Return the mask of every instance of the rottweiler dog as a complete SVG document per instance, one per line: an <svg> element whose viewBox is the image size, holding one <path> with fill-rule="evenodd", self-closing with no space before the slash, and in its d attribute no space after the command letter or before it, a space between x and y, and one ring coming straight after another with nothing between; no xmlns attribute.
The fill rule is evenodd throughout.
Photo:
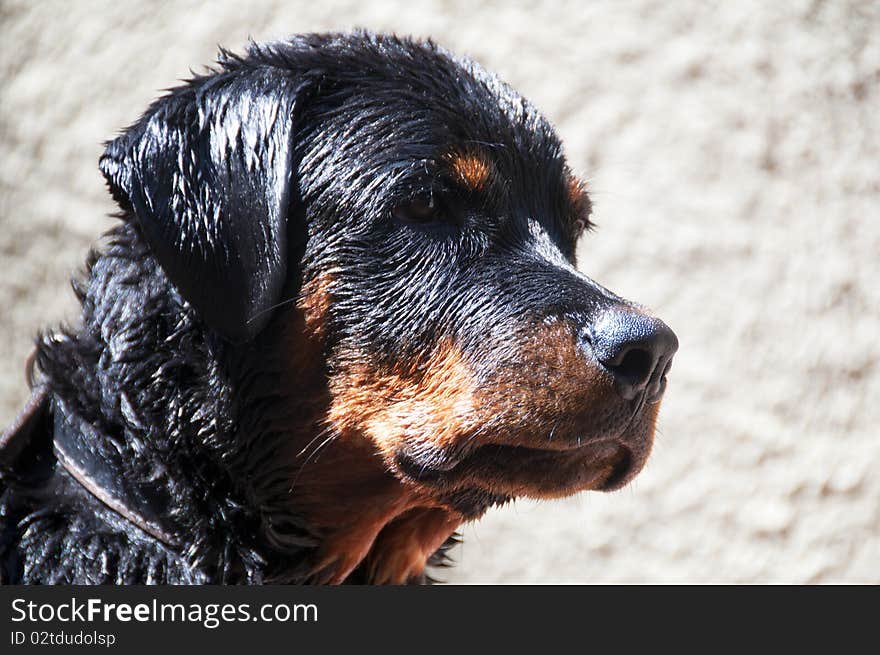
<svg viewBox="0 0 880 655"><path fill-rule="evenodd" d="M475 63L423 41L360 32L301 36L265 45L252 44L243 57L222 50L217 68L170 91L108 146L99 162L121 219L73 285L83 309L79 326L40 334L29 377L34 396L3 438L0 557L4 583L405 583L428 581L429 566L442 564L461 524L517 497L557 498L585 490L616 490L627 484L645 464L677 339L665 323L576 270L575 242L590 225L590 201L585 187L570 171L555 131L530 102Z"/></svg>

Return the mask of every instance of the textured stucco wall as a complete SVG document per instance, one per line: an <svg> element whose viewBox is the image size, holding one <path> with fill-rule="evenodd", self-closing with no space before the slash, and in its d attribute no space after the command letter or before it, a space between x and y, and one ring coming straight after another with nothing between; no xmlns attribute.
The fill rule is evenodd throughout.
<svg viewBox="0 0 880 655"><path fill-rule="evenodd" d="M430 36L494 69L544 110L562 133L572 164L589 178L600 228L581 245L583 269L612 289L655 308L677 331L682 345L673 368L654 455L644 473L627 489L611 495L588 494L555 503L517 503L466 529L457 568L443 575L452 582L880 582L880 141L880 12L875 2L556 2L538 6L495 2L182 2L173 4L113 2L3 2L0 14L0 421L6 424L26 395L21 365L37 328L76 315L67 279L81 264L89 246L110 224L111 204L95 164L103 141L137 117L157 92L213 59L216 43L239 49L249 36L265 40L300 31L364 27Z"/></svg>

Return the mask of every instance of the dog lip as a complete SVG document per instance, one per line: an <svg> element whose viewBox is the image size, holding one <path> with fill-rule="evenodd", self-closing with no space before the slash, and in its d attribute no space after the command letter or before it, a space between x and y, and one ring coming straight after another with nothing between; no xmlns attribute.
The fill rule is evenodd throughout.
<svg viewBox="0 0 880 655"><path fill-rule="evenodd" d="M419 457L412 449L402 448L396 451L394 455L394 461L398 469L405 475L414 480L422 482L431 482L439 480L443 475L453 470L465 458L448 456L442 457Z"/></svg>
<svg viewBox="0 0 880 655"><path fill-rule="evenodd" d="M593 487L594 490L605 492L615 491L623 487L628 484L632 477L635 463L633 453L627 446L618 442L621 455L618 461L613 464L610 472L602 482Z"/></svg>
<svg viewBox="0 0 880 655"><path fill-rule="evenodd" d="M666 388L666 377L658 376L656 387L640 395L631 403L627 418L615 428L603 434L587 437L583 435L539 443L493 442L466 441L467 446L431 447L423 442L418 445L402 445L393 454L393 466L402 477L413 482L441 488L455 488L463 483L481 484L481 480L493 484L493 480L516 484L530 479L543 486L550 497L567 489L572 493L583 490L612 491L625 487L640 471L649 456L651 437L646 435L643 416L654 411ZM554 491L550 481L560 475L558 488ZM545 472L547 485L540 481L541 471ZM581 467L581 473L572 473L573 467Z"/></svg>
<svg viewBox="0 0 880 655"><path fill-rule="evenodd" d="M446 478L453 479L459 473L469 473L480 470L482 464L487 458L502 462L513 470L526 464L552 461L567 462L572 458L583 459L590 458L610 446L630 452L618 438L606 437L587 441L580 444L566 447L546 448L507 444L484 444L466 453L438 461L421 460L406 449L399 449L395 455L395 462L400 472L412 480L423 483L440 483ZM612 478L617 478L618 469L616 463L614 470L594 488L599 488ZM603 457L599 456L596 462L598 468Z"/></svg>

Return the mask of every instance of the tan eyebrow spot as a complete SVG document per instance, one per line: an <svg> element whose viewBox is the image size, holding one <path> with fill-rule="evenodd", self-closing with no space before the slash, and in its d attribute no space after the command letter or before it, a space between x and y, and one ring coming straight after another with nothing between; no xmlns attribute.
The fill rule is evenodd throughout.
<svg viewBox="0 0 880 655"><path fill-rule="evenodd" d="M567 182L567 189L570 201L575 207L579 208L583 205L588 202L587 197L587 192L585 183L574 175L569 175Z"/></svg>
<svg viewBox="0 0 880 655"><path fill-rule="evenodd" d="M446 161L454 177L468 189L475 192L484 189L488 182L492 172L491 162L484 153L470 149L462 151L455 151L446 156Z"/></svg>
<svg viewBox="0 0 880 655"><path fill-rule="evenodd" d="M306 334L320 339L324 338L325 326L332 301L331 287L333 282L331 276L324 274L304 283L296 306L301 310Z"/></svg>
<svg viewBox="0 0 880 655"><path fill-rule="evenodd" d="M569 172L567 176L566 187L567 193L573 212L573 216L576 221L580 223L582 227L588 225L592 207L590 198L585 183L580 179Z"/></svg>

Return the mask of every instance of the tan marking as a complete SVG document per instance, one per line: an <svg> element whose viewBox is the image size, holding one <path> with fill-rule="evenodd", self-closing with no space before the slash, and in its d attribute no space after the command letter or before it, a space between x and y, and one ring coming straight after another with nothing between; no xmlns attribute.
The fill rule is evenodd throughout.
<svg viewBox="0 0 880 655"><path fill-rule="evenodd" d="M576 176L569 174L567 178L567 190L569 199L573 205L579 205L583 200L583 198L586 194L586 186L584 182Z"/></svg>
<svg viewBox="0 0 880 655"><path fill-rule="evenodd" d="M410 545L403 544L404 534L393 540L382 540L376 545L377 536L400 517L417 508L436 508L440 505L424 491L402 482L388 471L376 455L374 447L366 440L340 438L329 445L316 461L304 468L295 488L296 507L323 536L312 566L312 582L336 584L344 581L371 552L375 561L393 560L398 554L387 552L389 548L415 553L433 543L430 537L437 530L419 528L419 521L413 521L408 535L417 541ZM449 534L462 522L462 516L445 512L450 527ZM409 563L416 566L411 557Z"/></svg>
<svg viewBox="0 0 880 655"><path fill-rule="evenodd" d="M316 277L304 284L297 303L297 307L302 314L305 334L323 339L325 335L325 326L332 301L332 277L324 275Z"/></svg>
<svg viewBox="0 0 880 655"><path fill-rule="evenodd" d="M386 484L377 484L375 480L356 486L348 484L343 496L326 489L315 520L332 523L332 528L325 536L315 558L312 575L320 582L335 584L342 583L366 557L374 545L377 535L388 525L418 502L416 496L403 493L402 485L398 481L389 479ZM335 498L338 504L336 509L331 509L328 496ZM351 482L347 470L342 474Z"/></svg>
<svg viewBox="0 0 880 655"><path fill-rule="evenodd" d="M506 362L500 364L485 386L480 389L478 405L483 409L485 419L497 426L500 437L497 443L512 443L528 447L563 447L562 442L556 446L546 440L549 430L553 426L557 435L571 434L581 425L594 423L598 413L615 402L617 394L603 372L589 362L566 322L561 320L550 325L538 325L526 334L518 334L518 343Z"/></svg>
<svg viewBox="0 0 880 655"><path fill-rule="evenodd" d="M454 177L470 191L477 192L485 188L490 178L492 171L491 163L484 153L471 149L461 151L455 151L446 157L447 163Z"/></svg>
<svg viewBox="0 0 880 655"><path fill-rule="evenodd" d="M373 549L367 557L366 562L368 577L373 584L405 584L421 576L425 569L428 560L454 532L461 522L461 517L442 509L436 508L429 509L420 508L408 511L385 528L378 536Z"/></svg>
<svg viewBox="0 0 880 655"><path fill-rule="evenodd" d="M473 376L459 349L450 343L440 345L424 366L414 365L415 370L396 369L378 373L363 367L333 381L333 402L328 415L329 422L340 433L360 432L369 436L383 455L392 458L395 450L406 439L412 440L429 439L432 444L442 447L453 444L476 413Z"/></svg>

